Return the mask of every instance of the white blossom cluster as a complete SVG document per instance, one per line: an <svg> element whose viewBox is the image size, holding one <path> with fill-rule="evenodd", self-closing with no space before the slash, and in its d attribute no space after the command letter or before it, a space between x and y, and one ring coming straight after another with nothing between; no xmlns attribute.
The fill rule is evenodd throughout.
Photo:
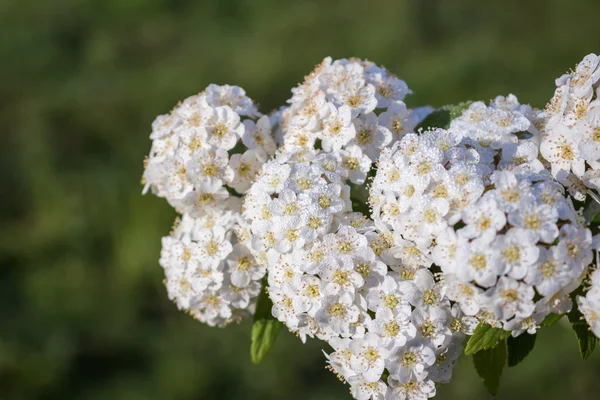
<svg viewBox="0 0 600 400"><path fill-rule="evenodd" d="M590 285L589 289L585 294L585 296L577 296L577 305L585 320L596 337L600 337L600 269L595 269L591 274ZM592 246L597 250L600 244L598 238L599 237L594 237L593 244ZM596 260L598 262L597 257Z"/></svg>
<svg viewBox="0 0 600 400"><path fill-rule="evenodd" d="M413 131L415 127L431 109L429 107L413 110L409 110L403 101L406 95L411 93L405 82L371 62L357 59L342 59L334 61L328 57L307 76L302 84L292 90L294 96L287 102L291 105L281 111L281 131L282 151L291 152L317 148L333 153L344 159L350 171L349 180L354 183L362 185L371 166L377 159L382 149L394 142L404 134Z"/></svg>
<svg viewBox="0 0 600 400"><path fill-rule="evenodd" d="M273 304L272 314L303 340L315 336L328 342L335 351L328 356L331 369L350 384L353 395L358 399L381 398L387 394L389 399L428 398L435 394L435 382L445 382L449 380L454 363L461 352L464 333L471 333L477 322L475 318L464 318L459 308L451 308L442 286L427 268L405 268L396 263L388 269L390 241L394 240L385 232L381 234L363 214L353 212L349 197L351 189L346 182L351 172L336 154L317 151L304 151L294 154L282 153L274 160L267 163L246 197L243 215L250 224L253 248L268 265L268 291Z"/></svg>
<svg viewBox="0 0 600 400"><path fill-rule="evenodd" d="M155 195L165 198L180 213L198 217L214 211L220 211L234 207L240 200L230 196L230 192L244 195L262 165L275 151L275 143L271 135L271 125L268 116L263 116L255 122L260 115L252 101L239 86L220 86L212 84L201 93L187 98L168 114L157 117L152 126L152 146L149 157L145 162L144 179L146 183L145 190L151 189Z"/></svg>
<svg viewBox="0 0 600 400"><path fill-rule="evenodd" d="M252 100L246 96L244 90L236 86L209 85L202 93L185 99L168 114L159 116L153 123L151 136L152 146L149 158L145 162L145 192L150 188L155 195L165 198L182 216L170 236L163 238L160 262L165 271L165 282L170 300L174 300L179 308L186 310L197 319L210 325L223 326L253 313L266 269L258 265L248 246L249 237L241 215L241 195L248 190L254 178L268 157L274 154L276 145L271 133L271 124L268 116L260 116Z"/></svg>
<svg viewBox="0 0 600 400"><path fill-rule="evenodd" d="M258 296L261 289L261 281L266 272L265 268L257 263L249 247L249 239L247 228L237 212L226 211L218 213L213 213L197 218L185 214L176 224L171 234L163 238L160 263L165 273L165 283L169 297L181 309L185 310L196 319L211 326L224 326L231 322L253 314Z"/></svg>
<svg viewBox="0 0 600 400"><path fill-rule="evenodd" d="M585 200L588 188L597 190L600 186L600 56L589 54L578 65L575 70L556 79L557 88L543 115L547 122L542 136L541 153L547 161L551 163L552 174L569 189L572 196L579 201Z"/></svg>
<svg viewBox="0 0 600 400"><path fill-rule="evenodd" d="M169 298L201 322L220 327L254 313L264 280L274 316L302 339L315 337L328 343L334 350L327 355L328 368L350 384L352 396L359 400L423 400L435 396L436 384L449 381L464 340L482 322L518 335L535 333L547 315L569 313L576 295L578 308L597 337L600 333L600 273L597 269L586 282L600 239L587 229L582 209L576 211L572 199L581 201L600 185L600 57L590 53L573 71L556 80L557 92L544 112L519 103L514 95L469 104L445 129L424 130L415 128L433 110L429 107L409 110L403 100L410 92L405 82L370 61L326 58L294 90L288 105L270 116L262 116L241 87L211 85L153 121L151 153L145 162L144 188L165 199L182 215L170 235L162 239L161 263ZM364 207L368 190L370 217Z"/></svg>
<svg viewBox="0 0 600 400"><path fill-rule="evenodd" d="M533 126L513 96L496 99L490 107L475 102L445 130L441 129L415 134L409 134L381 155L378 171L371 189L374 223L382 222L393 233L394 243L391 251L406 266L440 268L443 275L445 294L452 302L456 302L464 314L509 331L515 336L525 331L533 334L546 315L553 312L561 315L572 308L568 294L579 286L592 259L591 232L581 224L572 204L563 194L562 186L553 180L537 157L536 139L530 132Z"/></svg>

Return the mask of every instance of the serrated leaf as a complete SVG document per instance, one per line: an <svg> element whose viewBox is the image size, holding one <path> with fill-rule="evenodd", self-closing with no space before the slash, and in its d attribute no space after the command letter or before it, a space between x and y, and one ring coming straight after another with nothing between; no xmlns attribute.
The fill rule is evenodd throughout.
<svg viewBox="0 0 600 400"><path fill-rule="evenodd" d="M430 114L416 127L415 131L423 130L427 130L437 128L448 128L451 120L450 111L443 107L438 109Z"/></svg>
<svg viewBox="0 0 600 400"><path fill-rule="evenodd" d="M595 348L597 340L596 336L590 331L588 326L583 319L583 317L577 306L577 302L573 300L573 308L568 315L568 317L577 338L581 357L584 360L588 358L593 352Z"/></svg>
<svg viewBox="0 0 600 400"><path fill-rule="evenodd" d="M510 336L507 340L508 360L508 366L511 367L515 366L525 359L525 358L533 349L535 345L536 334L531 335L527 333L523 333L517 337Z"/></svg>
<svg viewBox="0 0 600 400"><path fill-rule="evenodd" d="M487 350L492 348L505 339L510 335L510 333L499 328L494 328L488 324L480 323L475 330L473 334L469 339L465 347L465 355L471 355L483 350Z"/></svg>
<svg viewBox="0 0 600 400"><path fill-rule="evenodd" d="M506 360L507 350L503 340L501 343L492 348L479 351L473 355L473 360L476 371L482 380L485 386L492 395L496 395L498 391L500 383L500 379Z"/></svg>
<svg viewBox="0 0 600 400"><path fill-rule="evenodd" d="M256 311L254 315L254 321L252 326L251 343L251 359L254 364L259 364L264 358L272 346L278 334L282 324L272 316L271 310L273 305L265 290L266 286L264 282L257 302Z"/></svg>
<svg viewBox="0 0 600 400"><path fill-rule="evenodd" d="M561 314L549 313L544 319L541 323L541 327L548 327L553 325L561 319L564 315L565 314Z"/></svg>

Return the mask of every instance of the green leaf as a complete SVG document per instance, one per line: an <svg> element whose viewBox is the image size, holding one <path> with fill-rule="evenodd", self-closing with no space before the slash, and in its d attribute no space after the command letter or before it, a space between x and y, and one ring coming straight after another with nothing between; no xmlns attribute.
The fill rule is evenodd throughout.
<svg viewBox="0 0 600 400"><path fill-rule="evenodd" d="M485 386L492 395L496 395L499 389L500 379L506 360L507 353L504 341L500 344L492 348L479 351L473 355L473 360L476 371L481 378Z"/></svg>
<svg viewBox="0 0 600 400"><path fill-rule="evenodd" d="M462 102L455 105L446 105L436 110L430 114L416 127L415 131L417 132L421 129L426 130L437 128L441 128L445 129L449 128L451 121L456 118L462 115L462 113L472 104L472 100L467 102Z"/></svg>
<svg viewBox="0 0 600 400"><path fill-rule="evenodd" d="M279 332L282 325L279 321L274 318L271 311L273 304L266 292L266 279L265 279L258 299L252 328L251 341L251 359L254 364L259 364L269 351L275 340Z"/></svg>
<svg viewBox="0 0 600 400"><path fill-rule="evenodd" d="M592 232L593 235L599 233L600 229L600 211L597 211L592 217L590 221L590 228Z"/></svg>
<svg viewBox="0 0 600 400"><path fill-rule="evenodd" d="M594 224L600 224L600 211L597 211L592 217L591 221L590 222Z"/></svg>
<svg viewBox="0 0 600 400"><path fill-rule="evenodd" d="M548 327L553 325L561 319L564 315L565 314L561 314L549 313L541 323L541 327Z"/></svg>
<svg viewBox="0 0 600 400"><path fill-rule="evenodd" d="M451 122L450 111L443 107L438 109L430 114L416 127L415 131L419 131L420 129L427 130L437 128L448 128Z"/></svg>
<svg viewBox="0 0 600 400"><path fill-rule="evenodd" d="M531 335L526 333L524 333L515 338L511 336L507 339L508 359L508 366L511 367L515 366L521 362L533 349L535 345L536 334Z"/></svg>
<svg viewBox="0 0 600 400"><path fill-rule="evenodd" d="M464 350L466 355L471 355L483 350L487 350L492 348L505 339L510 335L510 333L499 328L494 328L488 324L480 323L475 330L473 334L469 339Z"/></svg>
<svg viewBox="0 0 600 400"><path fill-rule="evenodd" d="M577 306L577 302L573 298L573 307L570 313L568 314L568 318L571 323L573 329L578 340L579 347L581 358L584 360L588 358L593 352L595 348L597 340L596 336L589 330L587 323L583 320L583 316Z"/></svg>

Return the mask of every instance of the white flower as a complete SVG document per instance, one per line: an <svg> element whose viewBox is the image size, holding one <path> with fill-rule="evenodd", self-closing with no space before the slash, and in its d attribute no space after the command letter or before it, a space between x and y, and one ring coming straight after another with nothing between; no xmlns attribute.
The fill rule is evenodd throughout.
<svg viewBox="0 0 600 400"><path fill-rule="evenodd" d="M404 300L398 290L398 283L392 276L388 275L384 278L384 282L380 286L369 291L367 298L367 302L369 310L377 312L375 311L386 308L395 314L403 314L410 313L410 306L406 300Z"/></svg>
<svg viewBox="0 0 600 400"><path fill-rule="evenodd" d="M258 281L264 276L266 271L265 268L257 264L250 250L243 243L237 243L234 246L230 256L228 257L227 262L231 275L231 280L232 284L238 287L245 287L252 281Z"/></svg>
<svg viewBox="0 0 600 400"><path fill-rule="evenodd" d="M514 316L518 318L525 318L531 315L536 307L533 302L534 292L532 287L528 285L506 277L500 277L495 287L488 289L485 293L488 299L490 309L498 319L508 320Z"/></svg>
<svg viewBox="0 0 600 400"><path fill-rule="evenodd" d="M220 226L216 226L211 229L202 229L196 234L198 242L200 246L200 256L206 260L207 264L216 268L219 262L227 257L232 250L231 242L226 237L226 232L224 228Z"/></svg>
<svg viewBox="0 0 600 400"><path fill-rule="evenodd" d="M407 344L404 348L400 349L395 353L393 358L388 362L387 366L391 376L395 379L401 382L408 382L412 380L421 381L427 377L427 369L435 363L436 359L435 353L432 347L419 341L415 341Z"/></svg>
<svg viewBox="0 0 600 400"><path fill-rule="evenodd" d="M579 153L579 143L580 137L572 132L570 128L562 124L557 124L550 132L545 135L540 147L540 152L544 158L548 160L552 166L552 174L556 177L560 177L561 170L567 172L572 171L576 175L580 177L585 171L584 161Z"/></svg>
<svg viewBox="0 0 600 400"><path fill-rule="evenodd" d="M445 275L446 287L446 296L451 300L457 302L462 312L469 316L475 315L479 312L481 304L480 296L482 292L478 287L469 283L466 283L459 280L453 275Z"/></svg>
<svg viewBox="0 0 600 400"><path fill-rule="evenodd" d="M222 184L230 182L234 176L233 170L229 167L229 158L227 152L222 149L210 150L204 149L200 149L195 155L188 165L188 175L192 178L192 182L196 185L200 185L205 182Z"/></svg>
<svg viewBox="0 0 600 400"><path fill-rule="evenodd" d="M381 345L392 352L396 349L405 345L407 341L413 339L416 335L416 327L410 322L410 314L401 312L394 313L390 308L379 308L375 314L375 318L367 324L369 331L379 335L381 339Z"/></svg>
<svg viewBox="0 0 600 400"><path fill-rule="evenodd" d="M591 248L592 239L590 230L586 228L576 226L571 224L561 226L559 242L556 248L556 256L558 260L566 262L573 270L579 273L583 272L583 269L591 263L593 258L593 254Z"/></svg>
<svg viewBox="0 0 600 400"><path fill-rule="evenodd" d="M425 342L437 347L447 343L451 336L451 332L447 325L448 319L448 312L444 308L432 306L434 307L428 307L427 310L421 309L416 309L413 313L412 320L416 327L417 327L418 337Z"/></svg>
<svg viewBox="0 0 600 400"><path fill-rule="evenodd" d="M498 276L506 271L506 267L501 263L498 250L491 246L489 242L483 238L478 238L467 244L464 244L457 249L457 258L462 261L458 264L456 274L462 281L467 282L474 281L478 284L484 287L489 287L494 285Z"/></svg>
<svg viewBox="0 0 600 400"><path fill-rule="evenodd" d="M237 141L242 135L244 131L244 126L240 121L240 116L229 107L227 106L214 108L214 112L207 122L206 127L208 134L208 143L212 146L226 150L232 149L235 145Z"/></svg>
<svg viewBox="0 0 600 400"><path fill-rule="evenodd" d="M466 238L480 238L489 241L495 237L497 232L503 228L506 223L506 217L503 211L502 212L493 196L484 196L476 203L464 210L463 215L463 220L466 226L458 231Z"/></svg>
<svg viewBox="0 0 600 400"><path fill-rule="evenodd" d="M366 67L366 81L374 85L376 89L375 95L377 99L377 108L385 108L397 102L404 100L405 96L412 93L408 88L405 82L386 72L385 69L374 66Z"/></svg>
<svg viewBox="0 0 600 400"><path fill-rule="evenodd" d="M257 110L251 99L247 97L244 89L237 86L226 85L218 86L220 85L210 84L203 93L207 104L212 107L227 106L240 115L252 117L258 116L260 115Z"/></svg>
<svg viewBox="0 0 600 400"><path fill-rule="evenodd" d="M511 228L505 235L498 235L491 245L497 248L500 254L502 262L507 266L507 273L515 279L523 279L527 274L533 264L538 260L539 250L536 244L537 238L534 232L519 228Z"/></svg>
<svg viewBox="0 0 600 400"><path fill-rule="evenodd" d="M370 382L364 379L363 375L356 375L350 376L347 380L351 387L351 393L354 398L358 400L385 400L388 387L383 381Z"/></svg>
<svg viewBox="0 0 600 400"><path fill-rule="evenodd" d="M396 140L403 137L407 132L413 132L418 122L418 115L409 111L406 106L401 100L390 104L387 110L379 115L379 124L387 128Z"/></svg>
<svg viewBox="0 0 600 400"><path fill-rule="evenodd" d="M242 135L242 142L248 149L255 149L259 148L265 151L266 154L273 155L276 149L276 144L272 136L272 127L268 116L262 116L256 123L249 119L244 120L243 123L245 127L244 132Z"/></svg>
<svg viewBox="0 0 600 400"><path fill-rule="evenodd" d="M386 400L425 400L434 397L436 393L435 383L429 379L425 379L421 381L411 380L404 382L397 381L393 379L388 380L391 390L387 391Z"/></svg>
<svg viewBox="0 0 600 400"><path fill-rule="evenodd" d="M327 266L322 269L320 273L325 283L325 288L324 290L326 295L339 295L343 292L347 291L353 293L365 283L361 275L353 269L355 265L333 258Z"/></svg>
<svg viewBox="0 0 600 400"><path fill-rule="evenodd" d="M533 268L528 269L525 279L526 282L535 286L537 291L543 296L552 296L572 281L575 278L580 274L573 274L566 262L559 260L556 256L557 248L553 246L549 249L539 246L539 257Z"/></svg>
<svg viewBox="0 0 600 400"><path fill-rule="evenodd" d="M230 159L230 166L234 172L234 179L228 184L239 193L245 193L249 188L252 183L259 172L266 159L265 155L261 149L251 149L242 154L233 154Z"/></svg>
<svg viewBox="0 0 600 400"><path fill-rule="evenodd" d="M372 161L367 155L363 153L360 147L355 145L348 145L345 149L340 151L343 161L343 166L348 172L347 174L349 179L352 183L360 185L364 183L371 167Z"/></svg>
<svg viewBox="0 0 600 400"><path fill-rule="evenodd" d="M326 151L332 151L339 150L355 137L356 131L351 119L351 109L347 106L336 107L331 103L327 103L321 112L326 116L323 119L323 126L320 135L322 142L323 149Z"/></svg>
<svg viewBox="0 0 600 400"><path fill-rule="evenodd" d="M349 143L358 145L371 160L377 160L382 149L392 141L392 135L389 129L379 124L377 115L371 112L358 118L353 121L356 132L356 137Z"/></svg>
<svg viewBox="0 0 600 400"><path fill-rule="evenodd" d="M379 336L373 333L366 333L363 338L354 339L348 346L352 354L350 365L355 372L362 375L365 380L369 382L376 382L380 379L385 367L385 360L389 354L388 350L381 344L382 340Z"/></svg>
<svg viewBox="0 0 600 400"><path fill-rule="evenodd" d="M220 296L207 292L195 300L193 304L193 309L192 313L198 318L206 322L208 325L213 326L218 322L215 322L219 319L228 320L232 315L232 311L228 303Z"/></svg>
<svg viewBox="0 0 600 400"><path fill-rule="evenodd" d="M357 322L360 314L358 307L354 303L354 297L350 292L345 292L339 296L328 296L323 299L321 307L317 312L315 316L317 323L323 326L328 326L336 333L342 335L348 335L350 332L350 324Z"/></svg>

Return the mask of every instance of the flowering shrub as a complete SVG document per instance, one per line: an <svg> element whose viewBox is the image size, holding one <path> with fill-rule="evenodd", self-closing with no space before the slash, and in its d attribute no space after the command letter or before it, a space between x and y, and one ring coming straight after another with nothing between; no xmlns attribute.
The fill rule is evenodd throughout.
<svg viewBox="0 0 600 400"><path fill-rule="evenodd" d="M217 327L253 314L251 357L257 363L266 355L282 324L304 341L313 337L328 343L327 367L348 384L355 399L426 399L435 396L436 384L448 382L460 353L471 355L487 389L495 394L504 364L516 365L533 349L537 330L568 316L585 359L593 352L600 329L600 277L594 266L599 240L598 185L600 129L600 57L590 54L571 73L558 79L556 92L545 111L520 104L514 95L494 99L490 104L471 102L436 109L429 107L409 109L403 101L410 92L405 82L373 63L355 59L325 60L295 89L286 106L264 117L240 87L211 85L154 122L151 153L145 164L145 188L166 199L182 216L164 242L159 263L164 267L169 298L200 321Z"/></svg>

